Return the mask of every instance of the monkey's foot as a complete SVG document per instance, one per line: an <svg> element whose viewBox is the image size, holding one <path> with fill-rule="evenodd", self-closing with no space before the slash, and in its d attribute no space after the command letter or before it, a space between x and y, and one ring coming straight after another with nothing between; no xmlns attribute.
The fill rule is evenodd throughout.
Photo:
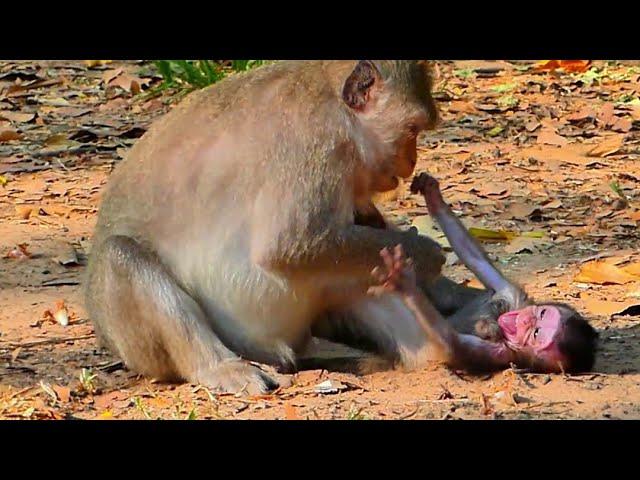
<svg viewBox="0 0 640 480"><path fill-rule="evenodd" d="M238 360L236 360L222 363L209 373L205 375L200 379L200 383L205 385L217 393L230 393L248 395L258 395L267 393L274 390L279 387L279 383L264 372L259 368Z"/></svg>

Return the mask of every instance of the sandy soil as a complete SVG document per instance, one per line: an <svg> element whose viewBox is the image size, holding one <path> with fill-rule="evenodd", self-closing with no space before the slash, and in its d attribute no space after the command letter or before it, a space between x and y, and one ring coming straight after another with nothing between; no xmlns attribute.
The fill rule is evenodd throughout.
<svg viewBox="0 0 640 480"><path fill-rule="evenodd" d="M157 384L118 367L117 359L96 349L92 327L83 308L81 283L100 197L110 173L133 140L128 139L104 149L62 153L45 157L32 154L47 146L46 136L62 132L67 139L87 125L87 118L117 118L119 131L127 131L143 117L142 129L172 103L141 103L126 90L109 92L104 82L104 73L119 67L129 74L145 64L117 64L79 72L56 87L44 87L33 96L67 96L67 106L37 106L40 124L18 125L23 139L0 143L0 174L9 181L0 190L0 257L0 284L0 418L173 419L197 418L278 419L640 419L640 323L637 293L640 279L614 285L575 280L578 272L597 256L616 266L640 261L638 223L640 140L637 121L626 133L612 129L618 118L628 118L627 110L616 106L612 121L593 120L593 129L565 118L588 106L598 112L620 92L637 92L632 71L629 80L603 80L595 86L576 85L571 76L517 71L513 64L498 63L497 72L458 62L440 64L440 95L444 121L438 131L423 137L417 171L428 170L440 179L447 198L469 226L498 230L543 231L544 239L521 238L485 244L508 275L524 283L536 297L561 300L573 304L593 321L601 336L601 347L594 372L581 376L528 374L510 370L492 375L474 377L436 365L417 372L386 371L364 376L328 371L303 371L290 378L291 385L265 397L238 398L231 395L213 396L202 386ZM407 226L426 213L423 202L404 186L396 197L382 200L382 207L400 225ZM624 146L612 154L588 157L584 152L621 134ZM58 78L72 66L53 63L29 65L46 78ZM23 97L8 97L0 95L0 110L35 111ZM515 82L518 106L502 111L504 94L499 86ZM453 260L445 272L460 281L473 281L471 274ZM69 314L69 325L61 326L51 315L59 312L62 300ZM26 64L0 63L0 73L26 69ZM28 258L10 258L17 245L27 243ZM56 110L85 107L89 112L78 118ZM611 181L618 181L628 201L621 205L619 196L610 187ZM539 139L545 127L568 142ZM330 393L319 393L317 385L330 380ZM100 106L121 98L121 106L100 110ZM121 136L107 135L94 141L95 146ZM613 72L629 72L628 66L610 66ZM77 136L75 141L87 146L91 141ZM469 79L465 72L477 68L477 73ZM81 91L85 97L67 93Z"/></svg>

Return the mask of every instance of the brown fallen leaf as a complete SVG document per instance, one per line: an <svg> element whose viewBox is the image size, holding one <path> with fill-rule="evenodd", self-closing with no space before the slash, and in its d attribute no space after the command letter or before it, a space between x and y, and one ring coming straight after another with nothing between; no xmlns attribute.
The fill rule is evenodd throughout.
<svg viewBox="0 0 640 480"><path fill-rule="evenodd" d="M94 407L99 410L105 410L110 409L115 402L125 401L129 398L129 393L124 391L116 391L118 390L93 397L94 403Z"/></svg>
<svg viewBox="0 0 640 480"><path fill-rule="evenodd" d="M130 93L136 94L141 91L141 87L150 83L150 79L143 79L127 74L121 74L116 77L108 82L107 82L109 86L115 86L121 88L127 92L132 92Z"/></svg>
<svg viewBox="0 0 640 480"><path fill-rule="evenodd" d="M51 387L56 394L58 398L61 402L65 403L69 402L71 396L71 392L70 388L63 386L53 384Z"/></svg>
<svg viewBox="0 0 640 480"><path fill-rule="evenodd" d="M301 418L298 414L295 407L289 403L284 404L285 418L287 420L301 420Z"/></svg>
<svg viewBox="0 0 640 480"><path fill-rule="evenodd" d="M464 101L451 101L448 108L450 112L456 113L460 113L477 114L478 112L473 103Z"/></svg>
<svg viewBox="0 0 640 480"><path fill-rule="evenodd" d="M612 130L618 132L626 133L630 131L632 127L632 121L626 118L619 118L611 127Z"/></svg>
<svg viewBox="0 0 640 480"><path fill-rule="evenodd" d="M16 362L22 350L22 347L18 347L12 352L11 356L11 360L12 362Z"/></svg>
<svg viewBox="0 0 640 480"><path fill-rule="evenodd" d="M77 265L79 264L77 253L74 246L68 243L64 242L59 244L58 248L59 252L53 259L60 264L64 266Z"/></svg>
<svg viewBox="0 0 640 480"><path fill-rule="evenodd" d="M0 111L0 118L8 120L12 122L19 123L25 123L30 121L35 118L35 113L24 113L9 111Z"/></svg>
<svg viewBox="0 0 640 480"><path fill-rule="evenodd" d="M635 276L614 265L604 261L596 260L583 265L579 273L574 279L575 282L598 284L604 285L609 284L624 284L640 280L640 277Z"/></svg>
<svg viewBox="0 0 640 480"><path fill-rule="evenodd" d="M640 307L640 301L637 299L631 299L623 301L612 301L596 299L586 295L581 295L581 299L583 302L584 308L589 312L595 315L610 316L624 314L628 309Z"/></svg>
<svg viewBox="0 0 640 480"><path fill-rule="evenodd" d="M53 316L56 322L63 326L67 326L69 322L69 313L64 301L65 300L60 300L56 302L55 309Z"/></svg>
<svg viewBox="0 0 640 480"><path fill-rule="evenodd" d="M607 101L602 107L598 116L598 120L605 126L609 126L615 123L616 119L614 112L615 107L613 103Z"/></svg>
<svg viewBox="0 0 640 480"><path fill-rule="evenodd" d="M496 183L488 182L484 182L480 187L474 187L470 190L478 192L478 194L486 196L491 195L501 195L505 194L508 190L505 186Z"/></svg>
<svg viewBox="0 0 640 480"><path fill-rule="evenodd" d="M123 73L123 69L121 68L116 68L118 69L113 69L104 71L102 75L102 83L107 84L111 81L118 76Z"/></svg>
<svg viewBox="0 0 640 480"><path fill-rule="evenodd" d="M517 254L525 252L534 253L537 251L537 246L542 246L544 242L542 242L538 239L525 237L517 237L510 242L505 246L504 251L511 254Z"/></svg>
<svg viewBox="0 0 640 480"><path fill-rule="evenodd" d="M562 207L562 205L563 205L561 200L554 200L550 202L545 204L544 207L544 208L555 209Z"/></svg>
<svg viewBox="0 0 640 480"><path fill-rule="evenodd" d="M623 144L624 139L624 135L614 135L609 137L599 144L593 148L587 151L587 155L591 157L605 157L609 155L613 154L619 151Z"/></svg>
<svg viewBox="0 0 640 480"><path fill-rule="evenodd" d="M22 138L22 134L14 130L3 130L1 131L0 132L0 142L7 142L9 141L18 140Z"/></svg>
<svg viewBox="0 0 640 480"><path fill-rule="evenodd" d="M97 66L101 66L112 63L112 60L84 60L84 64L89 68L93 68Z"/></svg>
<svg viewBox="0 0 640 480"><path fill-rule="evenodd" d="M640 277L640 262L635 262L623 267L622 266L622 270L627 273L635 276Z"/></svg>
<svg viewBox="0 0 640 480"><path fill-rule="evenodd" d="M538 135L537 140L536 139L537 144L544 144L556 146L566 146L569 142L566 138L556 134L553 130L549 129L542 129Z"/></svg>
<svg viewBox="0 0 640 480"><path fill-rule="evenodd" d="M33 210L34 212L34 207L30 205L16 205L15 208L17 217L24 220L29 219L32 214Z"/></svg>
<svg viewBox="0 0 640 480"><path fill-rule="evenodd" d="M575 113L569 115L565 117L567 121L574 122L578 122L590 118L596 118L597 115L593 109L589 107L584 107L579 111Z"/></svg>
<svg viewBox="0 0 640 480"><path fill-rule="evenodd" d="M514 203L508 208L503 217L509 219L525 219L531 216L535 215L539 215L541 212L540 207L535 205L531 205L520 203Z"/></svg>
<svg viewBox="0 0 640 480"><path fill-rule="evenodd" d="M8 252L3 258L24 259L31 258L32 254L27 250L28 245L27 243L23 243L18 245L13 249Z"/></svg>
<svg viewBox="0 0 640 480"><path fill-rule="evenodd" d="M590 60L544 60L537 63L534 68L541 71L551 71L561 69L567 72L577 73L584 72L589 69L591 62Z"/></svg>

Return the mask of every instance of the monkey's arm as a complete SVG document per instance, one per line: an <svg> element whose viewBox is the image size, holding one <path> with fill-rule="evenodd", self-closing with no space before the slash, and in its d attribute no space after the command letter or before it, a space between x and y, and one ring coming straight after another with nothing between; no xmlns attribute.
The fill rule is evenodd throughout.
<svg viewBox="0 0 640 480"><path fill-rule="evenodd" d="M380 263L380 249L402 243L406 253L416 259L421 282L428 283L438 276L445 261L439 245L428 237L420 236L415 233L376 229L357 225L348 225L341 228L329 228L323 232L317 232L312 234L293 232L283 233L281 241L276 241L266 246L257 245L252 254L257 264L268 270L292 274L313 271L323 273L349 273L367 280L372 266Z"/></svg>
<svg viewBox="0 0 640 480"><path fill-rule="evenodd" d="M421 192L424 196L430 213L441 227L453 249L462 261L478 278L485 287L496 292L500 292L514 289L513 285L492 263L484 250L471 235L443 199L437 181L426 173L422 174L415 178L410 188L414 193Z"/></svg>
<svg viewBox="0 0 640 480"><path fill-rule="evenodd" d="M397 245L392 255L386 248L379 252L387 272L381 273L380 267L373 270L372 274L378 286L370 288L369 292L373 294L381 294L395 292L401 296L405 304L414 315L418 323L424 331L436 352L443 361L451 366L475 370L492 370L506 367L513 359L513 352L507 348L503 342L492 342L481 339L473 335L459 334L447 320L443 318L437 310L417 286L412 261L405 258L402 246Z"/></svg>
<svg viewBox="0 0 640 480"><path fill-rule="evenodd" d="M434 346L442 356L443 361L453 367L463 368L473 370L493 370L507 367L513 360L512 352L502 343L487 341L473 335L458 333L449 321L443 318L435 308L417 288L401 294L406 305L412 312Z"/></svg>

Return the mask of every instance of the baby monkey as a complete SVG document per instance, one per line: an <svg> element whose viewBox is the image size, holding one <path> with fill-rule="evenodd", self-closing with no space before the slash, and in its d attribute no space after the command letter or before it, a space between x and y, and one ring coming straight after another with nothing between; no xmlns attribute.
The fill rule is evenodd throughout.
<svg viewBox="0 0 640 480"><path fill-rule="evenodd" d="M479 371L505 369L512 363L520 367L539 372L563 372L577 373L591 370L594 363L598 334L581 315L568 305L549 302L535 304L519 286L509 281L492 263L482 248L469 233L442 198L438 183L433 177L424 173L414 178L411 188L412 192L424 194L429 212L436 220L447 237L453 249L461 260L494 295L495 303L501 306L497 320L502 337L489 340L472 335L458 333L450 322L441 315L416 285L414 269L410 259L405 259L402 247L397 245L393 254L385 249L381 253L387 272L374 270L373 275L379 285L372 288L372 293L393 292L400 294L437 349L443 356L444 361L453 367Z"/></svg>

